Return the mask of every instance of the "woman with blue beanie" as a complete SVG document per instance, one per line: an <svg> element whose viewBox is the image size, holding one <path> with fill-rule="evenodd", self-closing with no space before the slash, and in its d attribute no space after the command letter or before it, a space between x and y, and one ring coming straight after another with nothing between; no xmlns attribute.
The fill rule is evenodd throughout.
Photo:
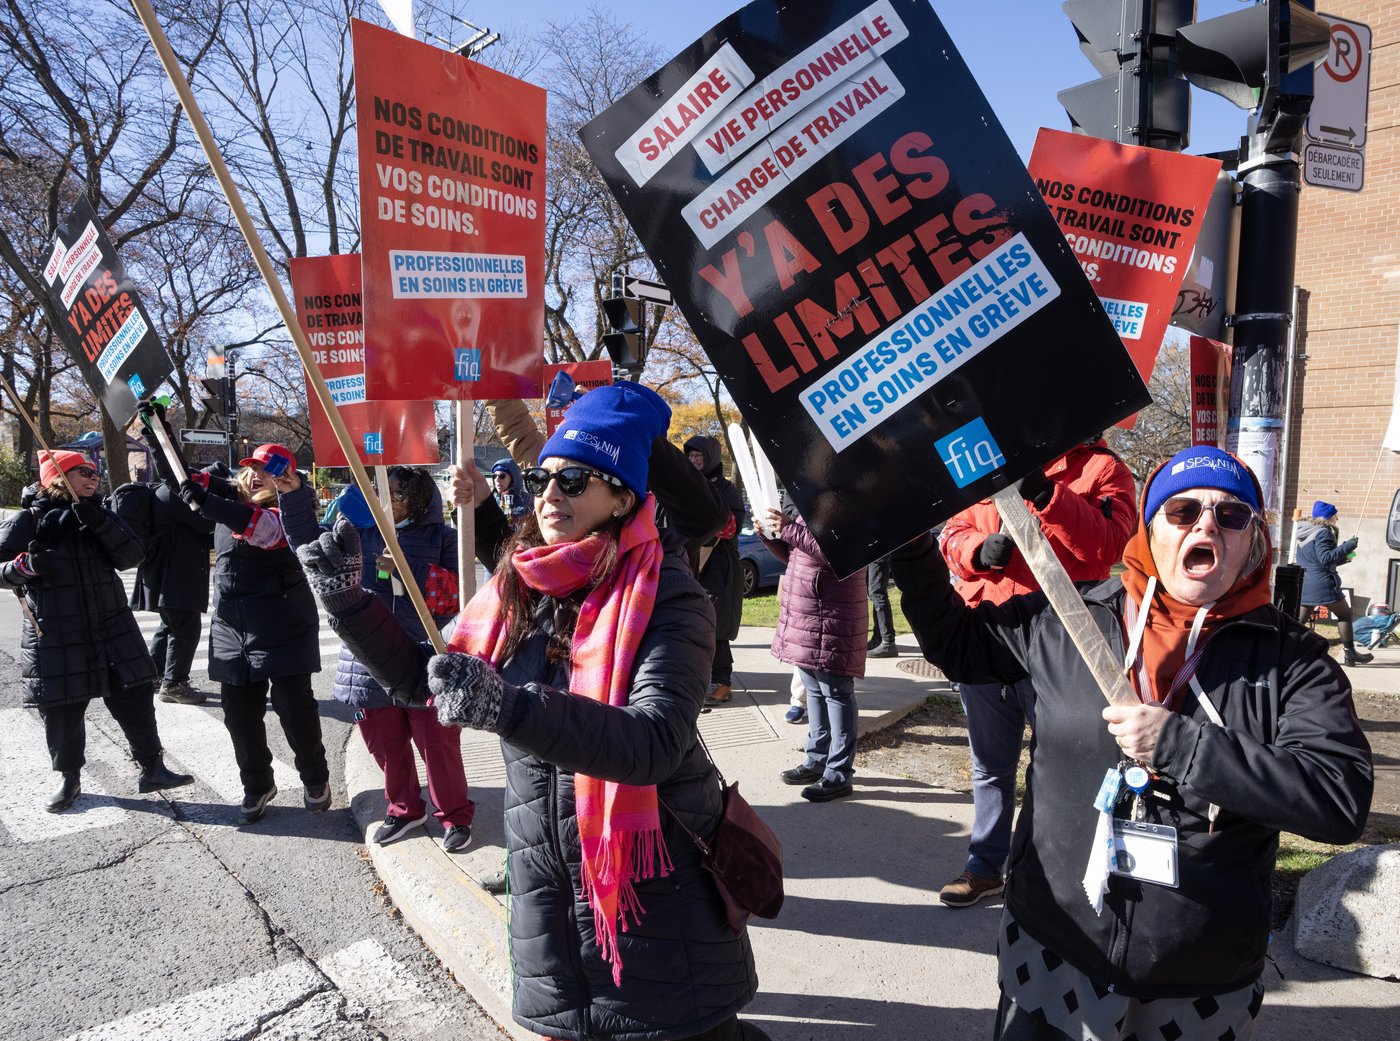
<svg viewBox="0 0 1400 1041"><path fill-rule="evenodd" d="M670 409L652 390L628 383L594 389L575 402L523 478L535 506L505 543L493 577L463 609L440 656L405 632L382 603L360 589L360 552L355 530L345 523L299 551L309 578L347 645L397 702L423 706L431 697L440 722L500 734L507 770L505 817L511 898L510 933L514 1019L548 1038L736 1041L766 1036L736 1016L756 992L757 980L747 930L732 931L717 890L686 830L711 838L723 812L720 784L695 730L714 653L715 615L677 540L663 540L655 524L655 498L646 491L652 441L669 426ZM484 480L477 494L478 515L492 504Z"/></svg>
<svg viewBox="0 0 1400 1041"><path fill-rule="evenodd" d="M1300 524L1295 535L1296 561L1304 570L1300 619L1307 624L1316 606L1323 606L1337 622L1338 633L1343 646L1344 664L1348 666L1367 664L1373 660L1373 654L1356 651L1353 640L1353 611L1343 595L1337 568L1348 561L1358 544L1356 537L1337 544L1338 523L1336 506L1318 499L1314 504L1310 521Z"/></svg>
<svg viewBox="0 0 1400 1041"><path fill-rule="evenodd" d="M946 566L931 538L897 551L892 565L903 607L926 657L954 680L1014 682L1029 674L1036 678L1036 743L1009 862L1005 905L998 937L1000 999L994 1036L1005 1041L1114 1041L1161 1036L1190 1041L1251 1038L1263 995L1262 976L1270 935L1270 875L1282 830L1327 843L1353 842L1364 828L1372 792L1373 764L1353 706L1350 684L1321 639L1272 606L1269 587L1271 553L1258 482L1238 457L1200 445L1177 454L1147 479L1137 530L1125 549L1123 575L1080 590L1089 615L1125 668L1139 704L1107 707L1094 679L1042 592L969 608L949 585Z"/></svg>

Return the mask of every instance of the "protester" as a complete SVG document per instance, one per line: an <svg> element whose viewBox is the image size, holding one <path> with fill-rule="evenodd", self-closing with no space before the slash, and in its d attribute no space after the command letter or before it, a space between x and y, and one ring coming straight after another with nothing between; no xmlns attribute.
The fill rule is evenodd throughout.
<svg viewBox="0 0 1400 1041"><path fill-rule="evenodd" d="M381 846L398 840L424 824L428 816L413 751L416 746L423 760L435 815L444 828L443 849L452 854L467 850L476 806L469 797L460 746L460 728L441 726L432 710L398 707L347 647L341 647L332 695L355 709L355 718L361 737L383 773L388 806L385 820L372 837ZM457 614L458 596L456 529L445 524L440 491L432 476L422 467L394 466L387 468L390 504L399 544L439 629ZM340 513L356 528L363 555L362 587L381 599L415 640L426 640L426 634L362 494L353 484L341 500ZM307 484L279 496L283 524L293 550L316 540L323 529L315 521L315 500Z"/></svg>
<svg viewBox="0 0 1400 1041"><path fill-rule="evenodd" d="M701 550L702 559L698 576L714 608L716 617L716 647L705 704L710 708L732 700L733 657L730 643L737 637L741 622L743 594L743 573L738 551L738 532L744 521L745 507L737 488L724 475L719 441L712 437L697 435L685 441L684 450L688 460L708 481L716 496L728 512L725 525Z"/></svg>
<svg viewBox="0 0 1400 1041"><path fill-rule="evenodd" d="M892 609L887 589L889 581L889 554L871 563L867 568L867 592L871 607L871 634L867 644L867 658L898 657Z"/></svg>
<svg viewBox="0 0 1400 1041"><path fill-rule="evenodd" d="M1003 892L1003 871L1010 848L1016 801L1016 776L1026 724L1035 727L1035 675L1007 683L960 683L958 692L965 712L972 763L974 817L963 871L940 890L940 900L948 906L964 907ZM1020 491L1059 561L1074 581L1100 581L1109 577L1136 525L1135 481L1129 469L1101 438L1094 437L1020 482ZM957 514L943 528L941 547L964 601L974 607L983 602L1002 604L1012 597L1039 589L1036 579L1008 535L1001 531L1001 517L988 499Z"/></svg>
<svg viewBox="0 0 1400 1041"><path fill-rule="evenodd" d="M893 567L905 613L927 658L953 677L1037 680L1036 746L1011 858L999 942L998 1038L1111 1041L1152 1037L1248 1039L1262 999L1262 976L1270 935L1270 876L1281 830L1333 845L1354 841L1364 826L1372 789L1372 765L1345 675L1327 655L1326 643L1270 605L1271 551L1258 482L1238 458L1204 445L1180 453L1150 476L1142 495L1142 519L1127 547L1121 578L1080 589L1092 623L1105 636L1142 704L1109 707L1060 619L1039 592L971 608L949 586L945 562L928 539L896 552Z"/></svg>
<svg viewBox="0 0 1400 1041"><path fill-rule="evenodd" d="M493 495L502 512L512 520L517 520L530 512L532 501L522 484L519 467L509 457L495 461L491 468L493 483Z"/></svg>
<svg viewBox="0 0 1400 1041"><path fill-rule="evenodd" d="M141 767L137 788L146 793L188 785L193 777L171 771L164 763L154 706L156 672L116 571L136 566L144 555L141 544L115 515L103 507L97 493L102 481L92 461L77 451L43 452L39 489L31 503L4 523L0 534L0 584L19 593L27 610L22 625L21 672L26 684L24 705L37 708L43 720L52 768L62 776L61 784L45 802L45 809L56 814L70 809L80 794L86 744L85 718L89 700L101 697L126 738L133 758ZM76 499L64 482L65 473Z"/></svg>
<svg viewBox="0 0 1400 1041"><path fill-rule="evenodd" d="M573 405L524 478L535 499L534 511L510 540L494 575L458 618L446 655L434 655L395 623L384 603L362 591L359 540L347 523L299 551L308 574L341 636L397 701L422 705L431 693L440 721L498 733L507 765L505 821L512 893L509 923L514 1019L529 1029L557 1039L765 1037L734 1017L756 992L756 978L748 936L730 931L718 893L685 830L662 823L672 813L703 838L712 837L722 812L719 782L695 732L714 646L713 611L672 536L664 544L653 521L654 498L646 493L649 453L669 422L669 409L657 395L632 383L591 390Z"/></svg>
<svg viewBox="0 0 1400 1041"><path fill-rule="evenodd" d="M173 475L169 462L157 445L151 455L163 480L153 485L150 506L151 538L138 569L130 603L134 610L158 612L160 621L149 648L161 679L158 695L163 702L193 705L204 703L205 695L193 687L190 680L193 661L200 642L203 614L208 611L210 563L215 523L194 510L178 496L178 487L185 474ZM152 410L151 422L164 422L164 417Z"/></svg>
<svg viewBox="0 0 1400 1041"><path fill-rule="evenodd" d="M245 793L237 823L247 825L260 820L277 792L264 722L269 695L304 786L303 803L310 812L322 812L330 806L329 771L323 746L319 714L310 675L320 670L318 610L296 558L287 543L277 507L278 493L294 491L302 485L293 454L280 444L263 444L242 460L235 480L228 481L203 471L181 483L181 496L215 524L216 572L209 645L209 676L220 685L225 726L231 738Z"/></svg>
<svg viewBox="0 0 1400 1041"><path fill-rule="evenodd" d="M770 507L760 521L760 535L771 552L786 564L779 600L779 615L770 651L776 659L795 666L807 693L808 736L803 763L779 774L784 783L803 786L801 797L814 802L826 802L852 794L858 721L854 681L865 673L868 609L865 568L843 579L836 576L802 518Z"/></svg>
<svg viewBox="0 0 1400 1041"><path fill-rule="evenodd" d="M1295 537L1297 562L1304 570L1300 620L1307 624L1317 606L1325 607L1329 615L1336 619L1339 637L1342 643L1344 665L1351 666L1370 663L1375 658L1371 653L1355 650L1353 628L1354 615L1350 604L1343 595L1338 567L1348 561L1358 545L1356 537L1337 544L1338 512L1335 505L1319 500L1314 503L1311 520L1299 525Z"/></svg>

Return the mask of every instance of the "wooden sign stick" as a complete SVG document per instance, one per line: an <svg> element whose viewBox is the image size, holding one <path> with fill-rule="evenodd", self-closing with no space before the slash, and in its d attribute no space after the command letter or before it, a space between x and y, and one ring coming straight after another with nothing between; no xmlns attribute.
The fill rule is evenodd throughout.
<svg viewBox="0 0 1400 1041"><path fill-rule="evenodd" d="M316 396L329 420L353 474L392 557L419 618L437 654L446 652L446 646L400 546L393 520L376 497L367 470L361 460L278 277L187 80L148 0L131 0L211 166L296 349Z"/></svg>
<svg viewBox="0 0 1400 1041"><path fill-rule="evenodd" d="M1016 488L1012 486L995 493L992 498L1006 528L1067 631L1107 701L1112 705L1134 706L1141 703L1128 682L1121 662L1116 661L1107 641L1094 622L1074 585Z"/></svg>

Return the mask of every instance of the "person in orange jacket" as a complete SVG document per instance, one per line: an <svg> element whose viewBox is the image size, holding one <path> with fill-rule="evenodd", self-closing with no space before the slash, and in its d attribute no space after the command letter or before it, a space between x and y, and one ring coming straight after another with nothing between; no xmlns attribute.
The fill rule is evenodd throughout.
<svg viewBox="0 0 1400 1041"><path fill-rule="evenodd" d="M959 690L966 717L973 772L974 819L964 871L940 890L940 900L951 907L967 906L1002 893L1004 864L1009 853L1014 812L1016 771L1026 722L1034 729L1035 690L1032 676L1013 683L961 684ZM1057 556L1074 582L1107 579L1135 529L1138 515L1134 478L1124 462L1097 436L1020 481L1017 485ZM950 518L940 537L940 547L964 602L973 607L984 601L999 604L1016 595L1039 590L1039 585L1009 535L1001 531L1001 518L995 506L987 499Z"/></svg>

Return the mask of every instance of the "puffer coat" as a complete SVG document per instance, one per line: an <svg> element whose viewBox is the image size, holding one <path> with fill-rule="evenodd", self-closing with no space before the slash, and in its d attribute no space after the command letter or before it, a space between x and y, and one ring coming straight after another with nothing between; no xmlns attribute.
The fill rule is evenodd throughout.
<svg viewBox="0 0 1400 1041"><path fill-rule="evenodd" d="M618 709L567 693L568 675L545 658L555 601L542 600L535 632L501 670L502 679L521 687L512 714L499 724L507 772L505 818L511 891L510 937L516 1022L547 1037L584 1041L666 1041L700 1034L733 1015L756 993L757 979L747 933L736 937L727 924L720 898L695 846L664 807L660 817L673 869L666 877L636 881L636 895L646 913L618 934L623 986L617 988L596 944L592 911L583 895L581 850L574 800L574 772L634 785L657 784L659 799L701 837L712 837L722 813L721 786L695 732L714 649L712 609L680 553L668 551L660 576L656 604L635 660L628 706ZM432 648L414 643L380 600L370 597L332 624L397 699L420 703L427 697L425 663Z"/></svg>
<svg viewBox="0 0 1400 1041"><path fill-rule="evenodd" d="M862 677L865 673L869 615L865 567L845 579L838 579L826 561L814 537L800 517L788 520L779 538L764 538L765 545L788 566L782 580L778 620L770 652L779 660L809 671L816 670L841 676Z"/></svg>
<svg viewBox="0 0 1400 1041"><path fill-rule="evenodd" d="M1295 539L1297 545L1296 562L1305 569L1301 603L1308 606L1327 605L1342 600L1342 586L1338 570L1358 544L1355 537L1338 544L1335 528L1323 522L1313 521L1299 526Z"/></svg>
<svg viewBox="0 0 1400 1041"><path fill-rule="evenodd" d="M423 519L398 529L398 540L421 591L427 589L430 568L435 566L455 574L457 567L456 529L444 523L440 491L436 490ZM385 548L385 541L371 520L368 526L357 525L363 556L362 586L388 604L395 617L417 641L427 637L411 599L406 594L394 595L392 578L380 578L375 561ZM342 646L337 662L332 696L356 708L383 708L392 704L390 697L347 647ZM301 488L278 497L285 532L292 549L315 540L326 529L316 523L316 499L310 486L304 483ZM451 622L453 615L433 616L439 628ZM343 514L354 524L359 511L351 510Z"/></svg>
<svg viewBox="0 0 1400 1041"><path fill-rule="evenodd" d="M209 641L209 676L214 681L239 687L278 677L320 672L319 635L320 620L317 604L296 557L285 541L271 548L260 548L242 537L254 515L256 507L238 500L236 484L211 476L209 494L199 512L218 523L214 533L216 564Z"/></svg>
<svg viewBox="0 0 1400 1041"><path fill-rule="evenodd" d="M142 561L143 547L126 525L94 498L88 500L103 516L94 528L81 526L67 501L49 498L41 493L30 506L5 523L0 533L0 585L20 590L43 635L38 635L28 617L24 617L20 668L26 682L25 705L58 706L96 698L148 692L158 675L116 572L134 567ZM25 578L14 563L15 556L26 550L32 540L52 551L50 569L37 577Z"/></svg>
<svg viewBox="0 0 1400 1041"><path fill-rule="evenodd" d="M891 564L906 614L925 656L954 680L1009 683L1033 675L1037 692L1034 752L1008 865L1006 905L1020 928L1090 978L1095 986L1140 999L1223 994L1254 983L1263 971L1270 936L1272 871L1281 830L1333 845L1355 841L1364 827L1374 784L1370 752L1355 713L1349 682L1321 639L1268 605L1220 622L1203 640L1196 677L1225 724L1218 727L1193 693L1165 718L1152 759L1154 797L1146 800L1146 823L1176 829L1178 887L1111 875L1102 914L1095 914L1081 882L1096 835L1095 794L1123 756L1101 716L1105 701L1067 631L1041 592L1013 597L1004 604L966 607L948 582L948 572L931 538L897 550ZM1118 662L1125 655L1123 584L1113 579L1079 587L1086 609Z"/></svg>
<svg viewBox="0 0 1400 1041"><path fill-rule="evenodd" d="M168 484L160 483L155 487L151 513L155 535L138 569L130 603L133 609L144 611L172 610L206 612L209 604L210 555L213 544L214 522L190 508Z"/></svg>

